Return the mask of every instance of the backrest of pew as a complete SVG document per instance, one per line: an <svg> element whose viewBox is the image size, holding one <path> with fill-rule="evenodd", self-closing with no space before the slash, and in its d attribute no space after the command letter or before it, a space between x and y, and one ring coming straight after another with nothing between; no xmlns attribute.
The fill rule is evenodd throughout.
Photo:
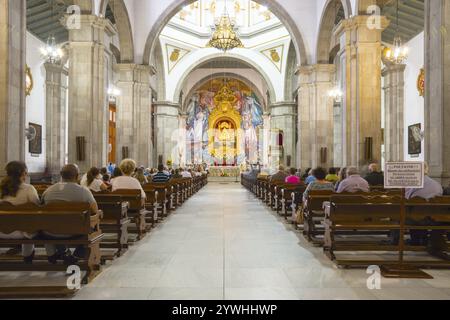
<svg viewBox="0 0 450 320"><path fill-rule="evenodd" d="M397 196L388 196L384 195L380 196L356 195L334 195L330 197L331 207L330 217L334 224L348 223L361 224L367 223L386 224L392 224L399 220L401 204L401 198Z"/></svg>
<svg viewBox="0 0 450 320"><path fill-rule="evenodd" d="M308 195L308 210L311 211L322 211L323 209L323 202L328 201L329 201L330 197L334 194L334 191L326 190L311 190Z"/></svg>
<svg viewBox="0 0 450 320"><path fill-rule="evenodd" d="M129 209L134 211L143 209L141 203L142 199L141 190L124 189L120 189L113 192L105 192L93 193L94 197L97 202L108 203L115 202L113 203L122 202L129 202Z"/></svg>
<svg viewBox="0 0 450 320"><path fill-rule="evenodd" d="M438 197L428 200L417 198L410 199L406 202L407 212L406 214L408 218L418 221L426 220L430 218L437 222L446 223L450 223L450 197L446 196Z"/></svg>
<svg viewBox="0 0 450 320"><path fill-rule="evenodd" d="M8 234L18 230L32 234L42 231L46 231L51 233L71 235L86 235L90 234L92 229L99 224L99 214L93 215L90 211L90 205L85 203L56 203L43 206L38 206L33 204L29 204L21 206L13 206L7 203L0 203L0 232Z"/></svg>

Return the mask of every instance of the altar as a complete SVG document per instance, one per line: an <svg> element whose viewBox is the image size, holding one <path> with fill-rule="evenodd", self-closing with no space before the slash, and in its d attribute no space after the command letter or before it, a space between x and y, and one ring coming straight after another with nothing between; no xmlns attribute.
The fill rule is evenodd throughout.
<svg viewBox="0 0 450 320"><path fill-rule="evenodd" d="M232 182L239 181L241 173L241 171L239 167L233 166L213 166L209 167L209 178L208 176L209 181L214 182Z"/></svg>

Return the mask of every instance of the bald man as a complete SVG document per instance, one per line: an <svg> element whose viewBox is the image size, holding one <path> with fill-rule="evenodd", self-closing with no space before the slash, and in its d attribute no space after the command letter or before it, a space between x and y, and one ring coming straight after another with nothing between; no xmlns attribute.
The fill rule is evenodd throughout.
<svg viewBox="0 0 450 320"><path fill-rule="evenodd" d="M98 206L90 190L78 184L79 170L77 166L73 164L68 164L60 171L62 182L56 184L47 189L47 190L42 197L44 203L47 204L58 202L77 203L89 203L92 213L98 213ZM65 246L46 245L46 248L49 262L55 264L61 259L68 265L74 264L85 255L85 249L82 245L76 249L73 255ZM53 240L70 238L70 236L64 235L56 235L44 232L45 238Z"/></svg>

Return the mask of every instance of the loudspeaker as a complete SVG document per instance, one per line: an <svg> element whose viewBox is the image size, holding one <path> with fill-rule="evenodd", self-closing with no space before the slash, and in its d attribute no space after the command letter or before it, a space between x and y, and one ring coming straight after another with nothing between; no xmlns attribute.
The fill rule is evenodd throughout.
<svg viewBox="0 0 450 320"><path fill-rule="evenodd" d="M127 146L123 146L122 149L122 159L128 159L129 157L129 148Z"/></svg>
<svg viewBox="0 0 450 320"><path fill-rule="evenodd" d="M365 148L364 159L367 161L369 161L373 159L373 138L371 137L366 137L365 140Z"/></svg>
<svg viewBox="0 0 450 320"><path fill-rule="evenodd" d="M163 155L159 155L158 158L158 165L164 165L163 160Z"/></svg>
<svg viewBox="0 0 450 320"><path fill-rule="evenodd" d="M79 136L81 137L76 137L76 151L77 161L80 162L85 161L86 159L86 141L84 136Z"/></svg>
<svg viewBox="0 0 450 320"><path fill-rule="evenodd" d="M320 160L321 164L323 164L327 163L327 155L328 151L327 147L322 147L320 151Z"/></svg>
<svg viewBox="0 0 450 320"><path fill-rule="evenodd" d="M292 157L293 156L289 155L286 157L286 163L287 167L291 167Z"/></svg>

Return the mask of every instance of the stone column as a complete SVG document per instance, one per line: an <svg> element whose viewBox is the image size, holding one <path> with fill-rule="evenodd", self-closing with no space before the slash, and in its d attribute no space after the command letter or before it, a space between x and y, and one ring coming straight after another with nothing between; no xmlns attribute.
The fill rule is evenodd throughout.
<svg viewBox="0 0 450 320"><path fill-rule="evenodd" d="M282 130L284 134L283 142L284 148L284 152L281 164L286 165L290 164L286 162L289 155L291 159L290 167L296 167L296 133L297 111L297 107L295 102L281 102L279 103L273 104L270 106L271 114L270 125L272 130Z"/></svg>
<svg viewBox="0 0 450 320"><path fill-rule="evenodd" d="M0 107L0 175L3 174L3 169L9 161L25 159L25 91L26 43L26 0L0 0Z"/></svg>
<svg viewBox="0 0 450 320"><path fill-rule="evenodd" d="M450 182L450 68L450 35L448 31L450 28L450 2L445 0L425 0L425 65L426 75L425 106L425 157L430 167L430 176L441 181L445 186Z"/></svg>
<svg viewBox="0 0 450 320"><path fill-rule="evenodd" d="M369 16L355 16L347 20L343 20L335 30L335 35L339 40L344 51L345 75L345 84L343 104L344 120L344 157L344 165L361 167L373 161L381 161L381 146L382 142L381 123L381 33L389 24L385 17L380 17L380 24L378 28L371 29L372 25L368 22ZM372 142L372 159L368 159L365 155L366 139L370 138Z"/></svg>
<svg viewBox="0 0 450 320"><path fill-rule="evenodd" d="M91 166L101 166L106 164L108 153L108 114L106 58L105 57L107 49L105 45L110 37L116 32L109 20L91 15L80 15L80 29L69 29L69 57L70 61L69 76L69 162L78 164L82 172L86 172ZM85 137L85 161L79 161L77 154L77 137Z"/></svg>
<svg viewBox="0 0 450 320"><path fill-rule="evenodd" d="M46 77L46 146L47 162L46 166L49 173L53 175L58 175L65 163L66 141L66 111L66 101L67 87L68 71L64 66L57 64L45 63Z"/></svg>
<svg viewBox="0 0 450 320"><path fill-rule="evenodd" d="M119 79L118 86L121 90L121 94L118 98L117 109L117 159L123 159L123 147L128 148L128 156L136 161L140 165L148 167L153 165L152 155L153 147L151 138L152 132L152 117L151 113L152 95L150 84L150 67L142 65L130 64L117 64L116 71L119 75Z"/></svg>
<svg viewBox="0 0 450 320"><path fill-rule="evenodd" d="M162 156L163 163L165 166L168 160L174 162L178 158L179 128L179 115L180 105L165 101L155 102L156 108L156 147L155 153L156 159L155 164L159 164L159 157Z"/></svg>
<svg viewBox="0 0 450 320"><path fill-rule="evenodd" d="M303 169L319 166L328 167L333 166L334 132L334 121L333 100L328 93L333 87L333 82L335 70L335 65L320 64L317 65L301 67L298 72L300 80L299 97L299 121L298 164ZM321 155L325 153L326 157Z"/></svg>
<svg viewBox="0 0 450 320"><path fill-rule="evenodd" d="M259 137L262 138L262 144L260 141L260 146L262 146L262 150L260 150L261 157L261 165L265 168L267 168L270 164L269 153L269 149L271 138L270 134L271 132L271 118L270 114L266 112L263 116L263 122L264 120L263 128L263 132L262 136Z"/></svg>
<svg viewBox="0 0 450 320"><path fill-rule="evenodd" d="M382 75L384 78L384 83L385 117L385 159L387 162L404 161L404 72L407 65L401 64L402 65L391 64L386 66L382 71Z"/></svg>
<svg viewBox="0 0 450 320"><path fill-rule="evenodd" d="M177 159L174 159L174 163L180 167L184 167L186 164L188 156L187 153L189 150L187 147L187 138L186 125L188 117L188 113L182 113L179 117L179 126L178 139L177 144L176 151L178 155Z"/></svg>

